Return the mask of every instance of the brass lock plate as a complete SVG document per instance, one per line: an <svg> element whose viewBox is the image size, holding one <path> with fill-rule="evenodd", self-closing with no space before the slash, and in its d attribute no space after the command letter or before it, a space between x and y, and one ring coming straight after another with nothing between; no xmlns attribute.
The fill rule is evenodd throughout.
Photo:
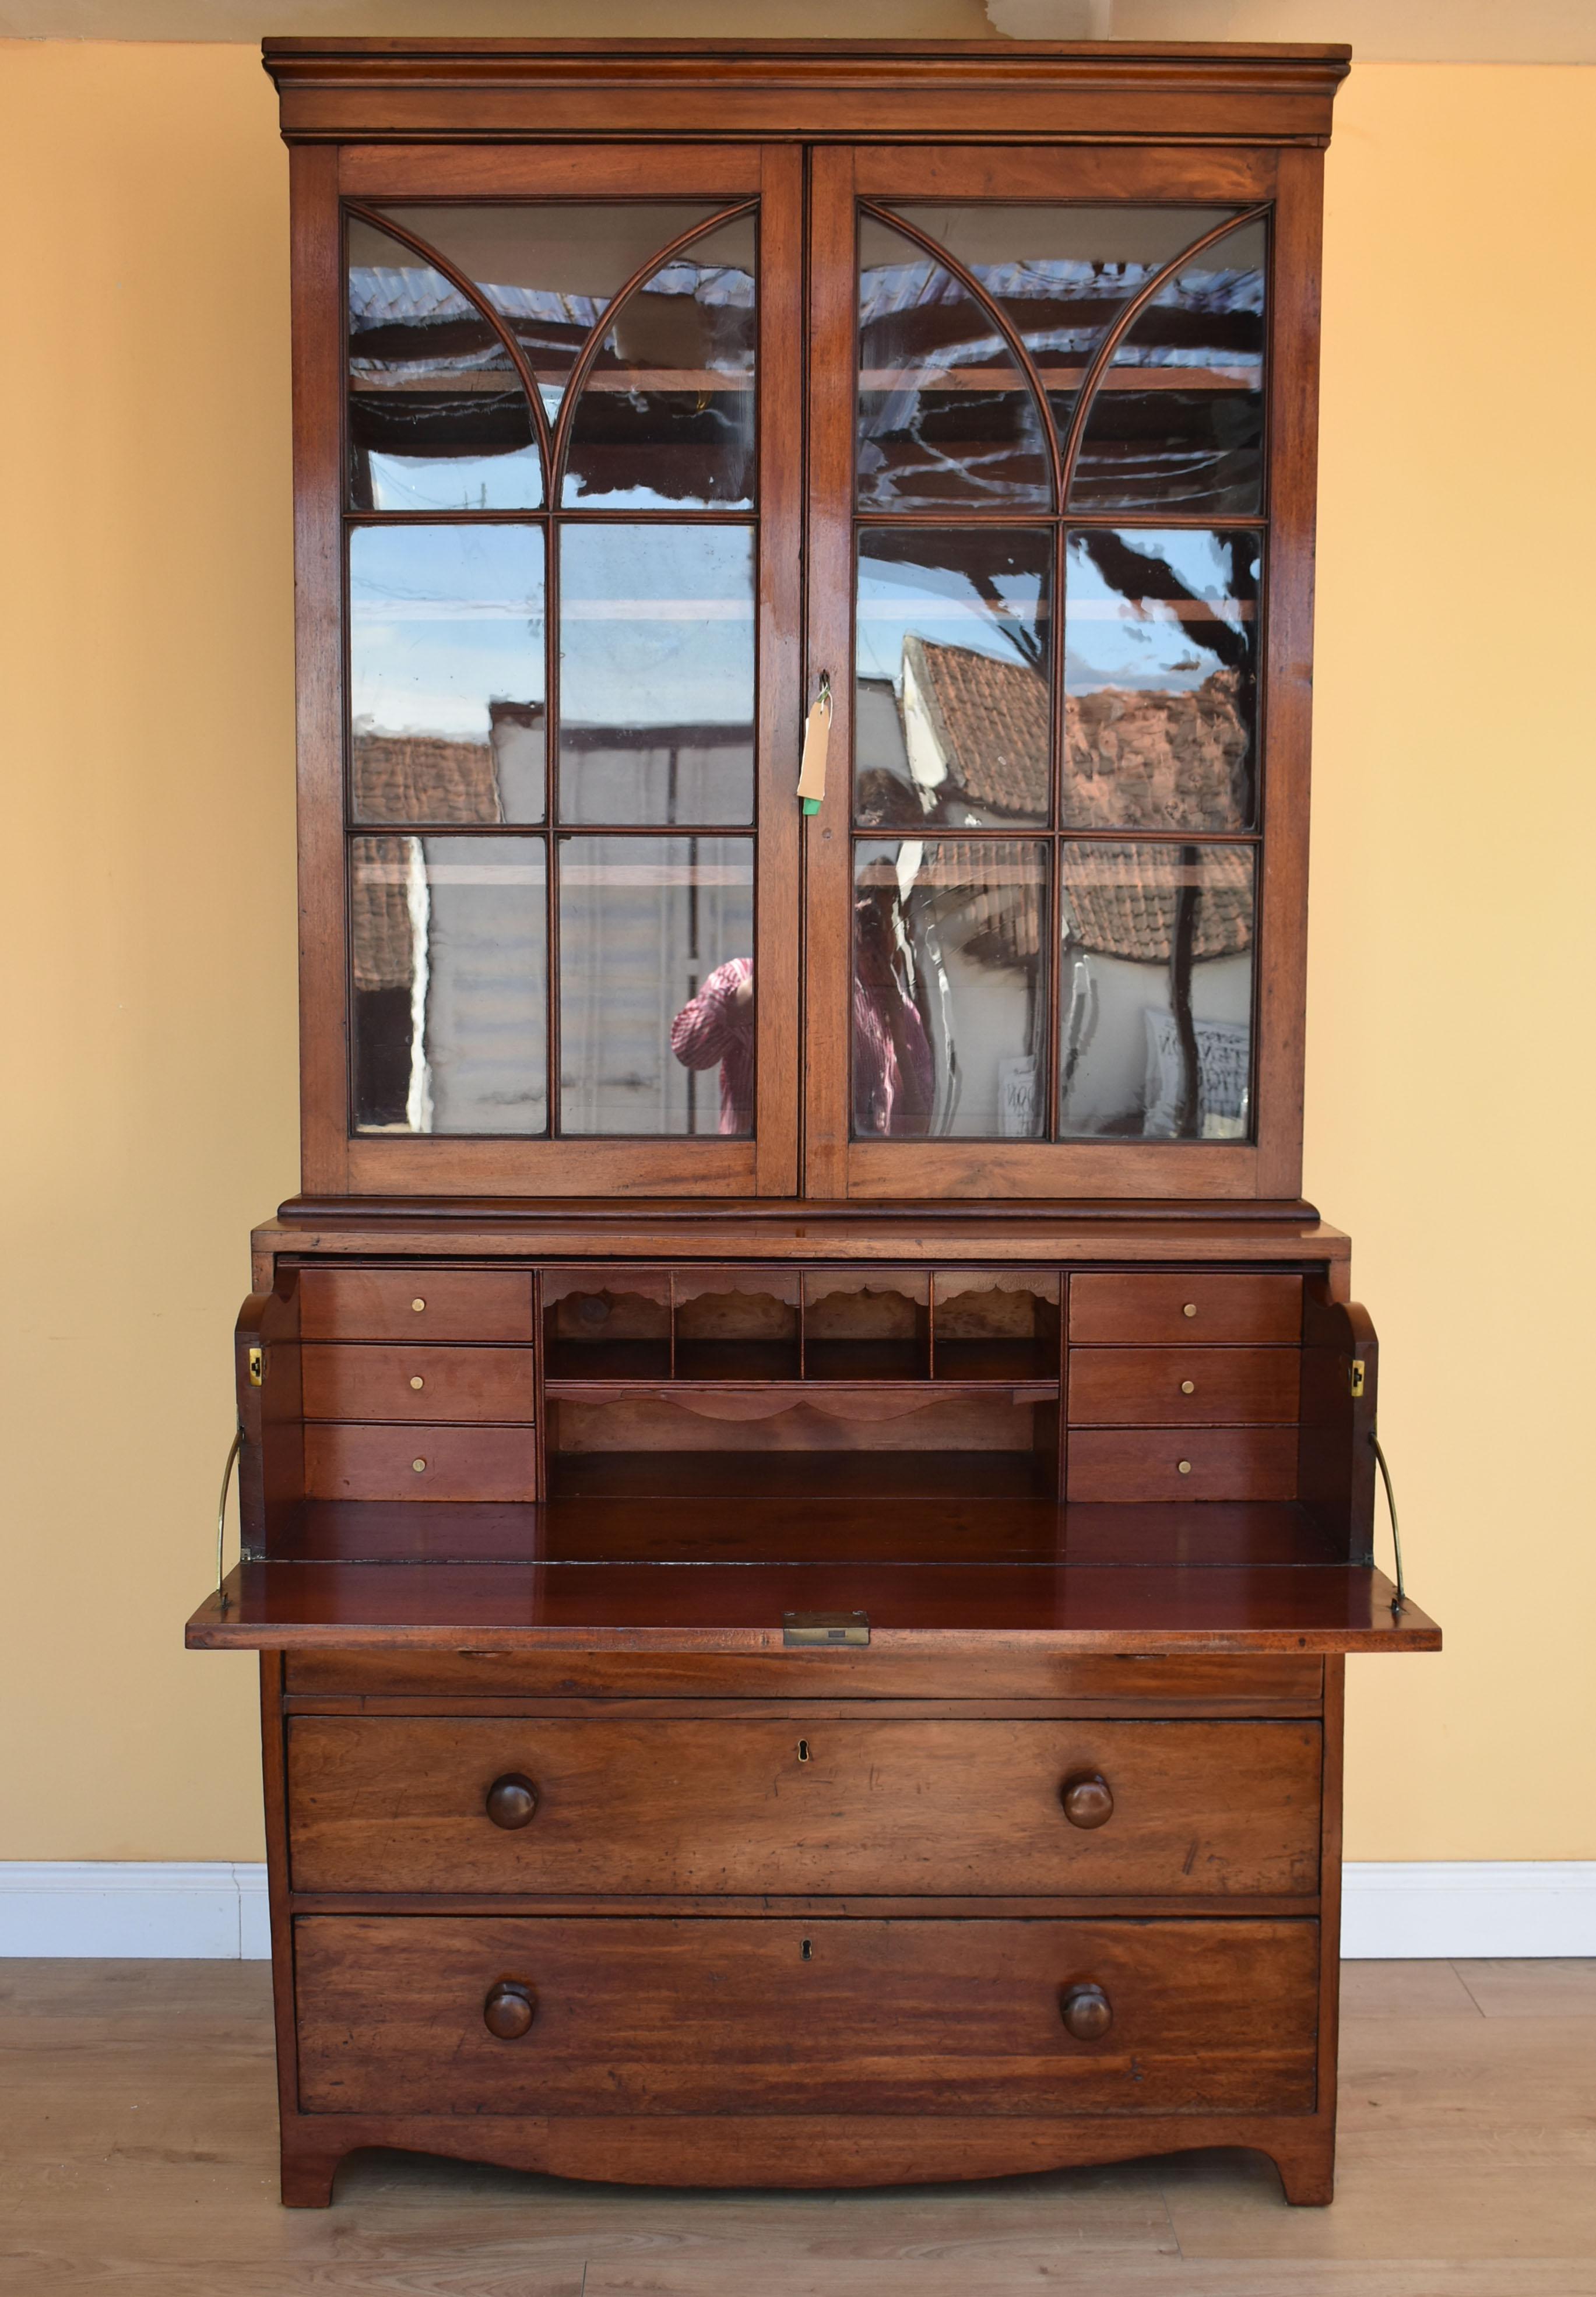
<svg viewBox="0 0 1596 2297"><path fill-rule="evenodd" d="M259 1388L263 1382L264 1361L264 1349L257 1345L248 1348L247 1365L249 1384L251 1387Z"/></svg>
<svg viewBox="0 0 1596 2297"><path fill-rule="evenodd" d="M782 1615L784 1648L868 1647L870 1641L870 1628L868 1615L859 1611L814 1612L788 1612Z"/></svg>

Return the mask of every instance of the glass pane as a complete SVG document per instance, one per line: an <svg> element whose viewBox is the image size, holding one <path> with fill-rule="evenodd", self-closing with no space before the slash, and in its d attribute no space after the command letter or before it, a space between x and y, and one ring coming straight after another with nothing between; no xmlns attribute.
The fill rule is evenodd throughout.
<svg viewBox="0 0 1596 2297"><path fill-rule="evenodd" d="M1250 1081L1255 930L1255 852L1251 847L1164 844L1065 844L1062 849L1061 1130L1065 1136L1246 1140L1251 1134Z"/></svg>
<svg viewBox="0 0 1596 2297"><path fill-rule="evenodd" d="M1062 807L1066 824L1242 830L1255 819L1255 738L1260 536L1195 531L1075 531L1068 536L1065 583L1065 759Z"/></svg>
<svg viewBox="0 0 1596 2297"><path fill-rule="evenodd" d="M986 309L957 278L917 245L866 215L860 234L860 391L857 457L860 506L876 510L1049 506L1051 471L1042 448L1041 415L1024 374Z"/></svg>
<svg viewBox="0 0 1596 2297"><path fill-rule="evenodd" d="M545 679L542 534L531 527L423 525L356 527L349 539L352 810L356 820L462 823L536 822L544 819Z"/></svg>
<svg viewBox="0 0 1596 2297"><path fill-rule="evenodd" d="M561 1131L567 1134L752 1134L754 1111L753 846L745 837L583 837L560 840L559 943L561 1034Z"/></svg>
<svg viewBox="0 0 1596 2297"><path fill-rule="evenodd" d="M709 220L725 202L638 202L607 203L518 202L490 205L390 206L383 211L437 250L479 288L488 306L506 321L538 379L551 421L557 413L564 386L584 342L616 294L656 250L697 222Z"/></svg>
<svg viewBox="0 0 1596 2297"><path fill-rule="evenodd" d="M860 825L880 827L1037 825L1048 821L1049 753L1049 647L1052 536L1041 531L930 530L916 527L866 529L860 543L856 654L855 814Z"/></svg>
<svg viewBox="0 0 1596 2297"><path fill-rule="evenodd" d="M755 494L755 224L752 213L687 245L615 309L590 368L572 422L563 494L564 502L607 507L751 507Z"/></svg>
<svg viewBox="0 0 1596 2297"><path fill-rule="evenodd" d="M546 856L542 839L383 836L351 840L350 902L355 1124L359 1132L534 1135L547 1131Z"/></svg>
<svg viewBox="0 0 1596 2297"><path fill-rule="evenodd" d="M1084 368L1128 301L1185 247L1225 219L1226 210L1115 206L1032 205L938 205L903 207L897 211L941 244L974 276L1015 327L1039 367L1060 431L1066 430Z"/></svg>
<svg viewBox="0 0 1596 2297"><path fill-rule="evenodd" d="M458 290L409 248L356 219L348 227L350 498L355 507L382 510L531 507L542 500L541 466L524 392L505 346L487 321Z"/></svg>
<svg viewBox="0 0 1596 2297"><path fill-rule="evenodd" d="M946 1135L983 1138L1033 1138L1045 1129L1042 1069L1047 1025L1047 848L1040 843L984 840L860 842L855 851L853 1035L853 1124L856 1137Z"/></svg>
<svg viewBox="0 0 1596 2297"><path fill-rule="evenodd" d="M564 527L561 534L559 804L563 820L623 825L745 823L753 819L754 578L753 532L743 527L596 524Z"/></svg>
<svg viewBox="0 0 1596 2297"><path fill-rule="evenodd" d="M1088 415L1070 504L1077 509L1160 508L1247 515L1262 508L1263 370L1267 238L1260 220L1216 243L1172 276L1133 323L1114 357Z"/></svg>

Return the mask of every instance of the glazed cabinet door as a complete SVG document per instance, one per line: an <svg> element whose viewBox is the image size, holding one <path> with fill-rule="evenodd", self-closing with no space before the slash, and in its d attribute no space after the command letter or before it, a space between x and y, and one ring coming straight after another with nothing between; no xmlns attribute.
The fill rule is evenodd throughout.
<svg viewBox="0 0 1596 2297"><path fill-rule="evenodd" d="M830 787L807 822L807 1188L818 1196L1292 1197L1299 1186L1319 153L1073 147L832 149L814 155L811 222L809 675L833 690Z"/></svg>
<svg viewBox="0 0 1596 2297"><path fill-rule="evenodd" d="M294 152L306 1188L358 1194L791 1194L796 1184L800 559L801 156L791 148L316 147Z"/></svg>

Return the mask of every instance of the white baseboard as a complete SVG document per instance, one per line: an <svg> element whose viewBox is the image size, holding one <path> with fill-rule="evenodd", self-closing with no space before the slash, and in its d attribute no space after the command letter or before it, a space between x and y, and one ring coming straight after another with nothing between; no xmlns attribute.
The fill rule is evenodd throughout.
<svg viewBox="0 0 1596 2297"><path fill-rule="evenodd" d="M250 1862L0 1862L0 1956L266 1959L270 1952L265 1865Z"/></svg>
<svg viewBox="0 0 1596 2297"><path fill-rule="evenodd" d="M1596 1860L1567 1861L1349 1863L1344 1869L1342 1954L1345 1958L1488 1958L1596 1956Z"/></svg>
<svg viewBox="0 0 1596 2297"><path fill-rule="evenodd" d="M0 1956L264 1959L270 1954L264 1865L226 1862L0 1862ZM1343 1952L1348 1958L1491 1958L1596 1955L1596 1860L1574 1862L1420 1862L1348 1864L1344 1873Z"/></svg>

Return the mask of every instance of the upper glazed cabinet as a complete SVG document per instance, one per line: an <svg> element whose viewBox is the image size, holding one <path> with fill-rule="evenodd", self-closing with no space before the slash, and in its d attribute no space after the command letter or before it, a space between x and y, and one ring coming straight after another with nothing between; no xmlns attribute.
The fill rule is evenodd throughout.
<svg viewBox="0 0 1596 2297"><path fill-rule="evenodd" d="M1002 145L779 142L320 145L296 155L306 1189L326 1194L1293 1198L1299 1190L1319 152L1288 144L1084 140Z"/></svg>

